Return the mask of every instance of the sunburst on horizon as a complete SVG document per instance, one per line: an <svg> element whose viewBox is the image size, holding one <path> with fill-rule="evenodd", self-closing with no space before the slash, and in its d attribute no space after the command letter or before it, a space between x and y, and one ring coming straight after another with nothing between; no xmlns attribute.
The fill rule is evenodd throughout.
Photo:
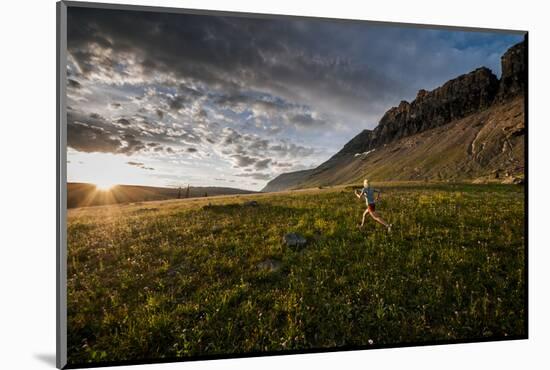
<svg viewBox="0 0 550 370"><path fill-rule="evenodd" d="M117 184L111 181L105 180L101 180L103 181L96 181L94 184L97 190L102 191L108 191L113 190L111 189L117 185Z"/></svg>

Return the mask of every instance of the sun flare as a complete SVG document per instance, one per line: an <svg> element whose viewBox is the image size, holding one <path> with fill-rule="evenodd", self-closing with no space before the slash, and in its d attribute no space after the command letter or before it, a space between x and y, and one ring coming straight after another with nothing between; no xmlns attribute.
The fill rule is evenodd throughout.
<svg viewBox="0 0 550 370"><path fill-rule="evenodd" d="M100 182L96 182L95 185L96 189L100 191L110 191L116 184L112 182L108 181L98 181Z"/></svg>

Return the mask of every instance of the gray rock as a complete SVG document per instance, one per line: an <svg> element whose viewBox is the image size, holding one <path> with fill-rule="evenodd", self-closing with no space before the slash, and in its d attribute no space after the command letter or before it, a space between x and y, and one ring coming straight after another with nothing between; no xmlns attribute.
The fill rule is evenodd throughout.
<svg viewBox="0 0 550 370"><path fill-rule="evenodd" d="M184 265L182 264L178 265L176 265L171 267L167 272L168 277L169 276L173 276L178 274L182 272L184 268Z"/></svg>
<svg viewBox="0 0 550 370"><path fill-rule="evenodd" d="M275 272L279 270L280 269L282 265L281 261L269 258L257 264L257 268L260 270L271 272Z"/></svg>
<svg viewBox="0 0 550 370"><path fill-rule="evenodd" d="M283 242L286 246L291 247L302 247L306 245L307 241L302 235L295 233L287 233L283 238Z"/></svg>
<svg viewBox="0 0 550 370"><path fill-rule="evenodd" d="M243 204L244 206L249 207L255 207L259 206L259 203L257 201L251 200L253 201L248 201Z"/></svg>
<svg viewBox="0 0 550 370"><path fill-rule="evenodd" d="M509 176L502 181L503 184L508 184L523 185L524 183L524 179L519 177L511 176Z"/></svg>

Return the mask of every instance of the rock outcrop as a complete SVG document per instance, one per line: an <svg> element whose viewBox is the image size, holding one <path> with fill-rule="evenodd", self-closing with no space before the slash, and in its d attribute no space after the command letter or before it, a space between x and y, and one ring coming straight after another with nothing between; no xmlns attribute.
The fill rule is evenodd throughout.
<svg viewBox="0 0 550 370"><path fill-rule="evenodd" d="M512 98L523 92L525 68L523 58L523 42L508 50L502 58L503 78L499 81L489 68L482 67L451 80L432 91L420 90L413 102L401 101L399 105L388 110L383 116L374 130L365 130L351 140L334 157L338 157L352 153L361 153L402 138L440 126L490 107L496 100L501 101Z"/></svg>
<svg viewBox="0 0 550 370"><path fill-rule="evenodd" d="M449 81L432 91L420 90L414 100L410 103L402 100L397 107L393 107L384 114L375 130L365 130L358 135L345 145L341 151L337 153L335 157L344 156L351 153L359 153L367 151L401 138L443 125L453 120L459 119L477 111L485 109L491 105L499 89L499 79L487 68L483 67Z"/></svg>
<svg viewBox="0 0 550 370"><path fill-rule="evenodd" d="M525 49L525 43L523 42L510 48L501 58L501 63L502 73L497 99L500 101L504 101L524 93L526 88L527 78L527 57Z"/></svg>

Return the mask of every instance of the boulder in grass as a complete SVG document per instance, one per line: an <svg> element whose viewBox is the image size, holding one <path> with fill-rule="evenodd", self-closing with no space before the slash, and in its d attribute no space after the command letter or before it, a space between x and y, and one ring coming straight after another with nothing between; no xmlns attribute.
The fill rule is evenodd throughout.
<svg viewBox="0 0 550 370"><path fill-rule="evenodd" d="M519 177L511 176L509 176L502 181L503 184L508 184L523 185L524 183L524 179Z"/></svg>
<svg viewBox="0 0 550 370"><path fill-rule="evenodd" d="M303 236L297 233L289 233L283 236L283 242L286 246L296 248L300 248L305 246L307 242L306 238Z"/></svg>
<svg viewBox="0 0 550 370"><path fill-rule="evenodd" d="M246 207L255 207L259 206L259 203L257 201L253 200L249 201L248 201L243 204Z"/></svg>
<svg viewBox="0 0 550 370"><path fill-rule="evenodd" d="M520 185L524 185L525 183L524 178L516 177L514 177L512 181L513 184Z"/></svg>
<svg viewBox="0 0 550 370"><path fill-rule="evenodd" d="M267 259L261 262L256 265L259 270L270 272L276 272L280 269L282 264L281 261L275 260L276 259L267 258Z"/></svg>

